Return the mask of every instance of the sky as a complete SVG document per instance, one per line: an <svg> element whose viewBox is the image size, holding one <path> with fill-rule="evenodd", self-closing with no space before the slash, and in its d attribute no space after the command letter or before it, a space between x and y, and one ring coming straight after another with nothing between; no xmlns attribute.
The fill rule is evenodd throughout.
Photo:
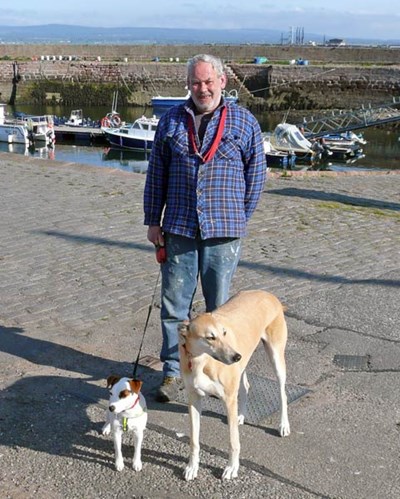
<svg viewBox="0 0 400 499"><path fill-rule="evenodd" d="M332 1L320 0L277 0L273 1L261 0L156 0L149 1L135 0L118 0L114 2L107 0L68 0L64 1L46 0L1 0L0 25L15 26L24 26L46 24L65 24L98 27L149 27L227 29L275 29L288 34L291 28L304 28L304 41L308 41L307 34L315 33L331 38L357 38L400 39L400 11L395 0L336 0Z"/></svg>

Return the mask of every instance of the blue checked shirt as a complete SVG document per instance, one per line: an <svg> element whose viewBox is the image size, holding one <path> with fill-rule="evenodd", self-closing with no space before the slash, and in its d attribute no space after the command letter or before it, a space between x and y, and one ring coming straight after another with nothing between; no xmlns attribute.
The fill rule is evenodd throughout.
<svg viewBox="0 0 400 499"><path fill-rule="evenodd" d="M157 129L149 161L144 192L144 225L161 225L163 231L195 239L199 232L202 239L225 237L237 238L245 235L247 222L254 211L263 189L266 178L266 162L260 127L255 117L246 109L231 103L224 104L227 108L226 122L222 138L215 156L208 163L203 163L190 146L188 134L188 119L194 119L192 105L190 98L185 104L176 106L167 111L160 119ZM216 134L222 107L218 107L208 124L200 151L203 156L209 149Z"/></svg>

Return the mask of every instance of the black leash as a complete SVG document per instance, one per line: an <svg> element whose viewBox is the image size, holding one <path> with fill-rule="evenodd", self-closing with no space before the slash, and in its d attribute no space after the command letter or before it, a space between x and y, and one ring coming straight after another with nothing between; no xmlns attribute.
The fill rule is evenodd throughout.
<svg viewBox="0 0 400 499"><path fill-rule="evenodd" d="M140 356L144 340L145 335L149 321L151 313L154 303L155 295L157 288L161 272L161 264L160 267L159 271L157 275L156 283L154 289L151 302L149 306L147 317L145 324L141 342L140 345L138 353L137 358L134 364L133 375L133 379L135 379L136 374Z"/></svg>

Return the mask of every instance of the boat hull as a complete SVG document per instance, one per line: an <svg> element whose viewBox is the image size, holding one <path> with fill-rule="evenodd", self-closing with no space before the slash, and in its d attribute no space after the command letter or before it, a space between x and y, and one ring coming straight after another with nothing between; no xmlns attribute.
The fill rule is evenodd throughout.
<svg viewBox="0 0 400 499"><path fill-rule="evenodd" d="M2 124L0 127L0 142L12 143L25 144L29 144L29 140L27 128L23 125L12 125Z"/></svg>
<svg viewBox="0 0 400 499"><path fill-rule="evenodd" d="M111 146L126 149L140 151L150 151L153 144L153 140L151 139L136 138L127 136L123 136L115 134L111 131L104 131L104 132L108 141Z"/></svg>
<svg viewBox="0 0 400 499"><path fill-rule="evenodd" d="M295 154L286 153L278 151L270 151L265 154L267 163L267 167L277 168L290 169L294 168L296 158Z"/></svg>

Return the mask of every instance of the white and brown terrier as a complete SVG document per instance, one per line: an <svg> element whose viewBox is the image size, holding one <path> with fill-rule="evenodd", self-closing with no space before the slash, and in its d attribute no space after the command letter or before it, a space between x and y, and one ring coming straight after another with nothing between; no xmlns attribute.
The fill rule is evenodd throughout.
<svg viewBox="0 0 400 499"><path fill-rule="evenodd" d="M122 453L122 433L128 430L132 430L134 435L134 452L132 468L136 471L142 470L141 450L144 432L147 422L147 410L145 398L140 391L143 382L125 377L109 376L107 379L107 387L110 391L109 404L106 417L106 422L102 429L102 434L105 435L112 433L115 452L115 466L118 471L122 471L124 467L124 463Z"/></svg>

